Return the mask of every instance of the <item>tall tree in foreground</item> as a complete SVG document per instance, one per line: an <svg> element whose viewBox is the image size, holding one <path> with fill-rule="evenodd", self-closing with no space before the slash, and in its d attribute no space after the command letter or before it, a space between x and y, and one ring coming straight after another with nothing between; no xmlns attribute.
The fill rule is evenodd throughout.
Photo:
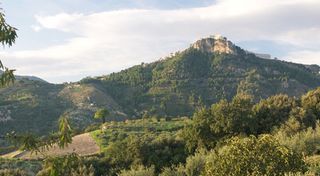
<svg viewBox="0 0 320 176"><path fill-rule="evenodd" d="M16 34L17 29L13 27L6 23L5 19L5 15L1 10L3 9L0 9L0 43L4 46L11 46L14 44L17 37L17 32ZM13 73L15 70L10 69L4 66L0 59L0 87L5 86L14 81L15 78Z"/></svg>

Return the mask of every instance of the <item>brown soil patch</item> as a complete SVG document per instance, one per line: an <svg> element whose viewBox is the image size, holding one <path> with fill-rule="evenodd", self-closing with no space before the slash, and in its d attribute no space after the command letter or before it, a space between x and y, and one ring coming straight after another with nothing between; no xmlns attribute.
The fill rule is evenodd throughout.
<svg viewBox="0 0 320 176"><path fill-rule="evenodd" d="M67 155L72 153L76 153L81 156L87 156L97 154L101 151L99 147L90 135L89 133L83 133L85 134L78 135L74 137L73 138L72 143L70 144L65 148L61 149L56 145L55 145L47 151L43 152L45 155L54 156L60 156ZM17 151L5 155L1 157L7 158L11 158L30 159L38 159L43 158L43 155L38 153L38 154L27 152L17 152Z"/></svg>

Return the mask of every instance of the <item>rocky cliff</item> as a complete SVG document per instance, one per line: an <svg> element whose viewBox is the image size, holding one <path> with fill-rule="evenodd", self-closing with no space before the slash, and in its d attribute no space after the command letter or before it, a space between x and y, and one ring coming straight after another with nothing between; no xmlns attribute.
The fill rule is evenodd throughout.
<svg viewBox="0 0 320 176"><path fill-rule="evenodd" d="M199 50L203 52L214 53L220 53L233 54L237 54L236 46L230 41L225 37L223 37L219 35L213 35L209 37L201 39L192 44L191 47Z"/></svg>

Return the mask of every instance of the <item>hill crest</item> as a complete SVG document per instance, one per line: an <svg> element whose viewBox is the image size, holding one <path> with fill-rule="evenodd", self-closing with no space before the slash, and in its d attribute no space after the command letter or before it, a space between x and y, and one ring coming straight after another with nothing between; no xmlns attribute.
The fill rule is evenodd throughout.
<svg viewBox="0 0 320 176"><path fill-rule="evenodd" d="M233 54L237 54L237 50L235 45L225 37L224 37L220 35L212 35L209 37L200 39L191 45L192 48L197 49L203 52L212 53L220 53Z"/></svg>

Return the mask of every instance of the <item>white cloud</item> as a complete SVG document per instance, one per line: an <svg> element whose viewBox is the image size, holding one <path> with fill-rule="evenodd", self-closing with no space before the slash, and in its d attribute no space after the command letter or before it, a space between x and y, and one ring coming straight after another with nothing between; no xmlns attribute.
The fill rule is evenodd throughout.
<svg viewBox="0 0 320 176"><path fill-rule="evenodd" d="M35 18L43 28L52 29L56 29L61 30L67 32L69 31L66 26L68 26L74 24L75 21L81 20L81 19L83 16L83 14L73 14L61 13L52 16L48 16L44 17L39 15L35 15Z"/></svg>
<svg viewBox="0 0 320 176"><path fill-rule="evenodd" d="M9 58L8 62L20 72L17 73L38 75L50 81L61 82L75 77L80 78L83 74L94 75L116 71L143 62L153 61L172 52L188 47L190 43L201 37L205 37L214 34L219 33L237 42L247 40L268 40L285 44L291 44L302 50L308 50L310 53L295 51L289 57L304 58L304 54L308 54L308 60L294 60L299 62L320 64L320 61L315 59L318 53L313 51L319 47L320 24L318 20L320 13L320 1L316 0L238 0L220 0L208 7L173 10L159 10L129 9L88 14L74 13L70 14L62 13L50 16L35 15L38 25L42 30L46 29L66 32L77 35L65 43L34 50L18 51L4 54ZM29 62L23 61L24 58Z"/></svg>
<svg viewBox="0 0 320 176"><path fill-rule="evenodd" d="M38 32L43 28L38 25L31 25L31 28L36 32Z"/></svg>
<svg viewBox="0 0 320 176"><path fill-rule="evenodd" d="M301 50L303 51L298 51L289 53L287 57L286 57L288 61L299 63L312 64L316 64L320 65L319 63L320 59L320 51L315 51L305 50Z"/></svg>

